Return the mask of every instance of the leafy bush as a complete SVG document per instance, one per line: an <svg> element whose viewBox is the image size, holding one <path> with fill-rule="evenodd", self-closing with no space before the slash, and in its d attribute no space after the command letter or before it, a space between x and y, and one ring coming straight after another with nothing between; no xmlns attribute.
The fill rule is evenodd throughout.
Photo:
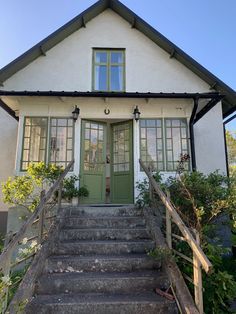
<svg viewBox="0 0 236 314"><path fill-rule="evenodd" d="M229 304L236 296L236 282L232 272L229 273L225 265L225 258L224 257L228 250L222 247L217 238L215 233L216 217L223 215L234 216L236 206L235 197L235 178L230 179L216 172L212 173L207 176L197 172L185 173L175 178L171 178L166 182L171 194L171 199L187 226L195 229L200 233L201 243L204 252L212 263L214 268L214 273L208 276L203 272L204 302L204 307L205 313L213 314L230 313ZM181 260L177 259L178 264L182 271L191 277L193 272L192 267ZM189 248L186 244L180 243L175 247L186 255L191 256ZM193 288L190 284L190 290Z"/></svg>
<svg viewBox="0 0 236 314"><path fill-rule="evenodd" d="M46 165L42 162L35 164L30 164L27 170L26 175L21 176L9 177L7 181L2 184L3 202L9 205L18 205L22 206L26 208L31 212L33 212L39 203L40 197L40 192L49 185L53 183L59 176L62 171L62 168L58 166L52 164Z"/></svg>
<svg viewBox="0 0 236 314"><path fill-rule="evenodd" d="M198 232L203 233L209 229L209 224L214 222L215 218L222 214L222 213L229 214L235 211L236 206L235 187L235 180L230 179L216 172L211 173L207 176L201 173L196 171L197 172L185 173L178 178L170 178L167 182L167 187L170 192L172 201L185 222L189 226L195 228Z"/></svg>
<svg viewBox="0 0 236 314"><path fill-rule="evenodd" d="M236 225L235 219L236 215L236 182L235 177L228 178L216 172L212 173L207 176L199 172L186 173L181 170L185 167L180 167L175 178L171 178L165 183L165 187L170 191L172 204L174 204L178 212L188 227L196 229L200 234L201 245L205 253L213 264L214 270L214 274L206 275L203 271L204 303L204 310L206 314L216 314L231 313L229 307L230 302L236 298L236 262L233 258L231 262L232 267L229 270L229 257L225 257L228 250L222 247L217 238L215 230L216 218L223 215L232 216L232 231ZM146 179L142 182L140 182L136 185L140 192L137 202L142 206L150 203L149 194L149 187L148 180ZM176 260L182 272L192 278L193 272L193 266L177 256ZM174 248L191 258L191 250L186 242L173 242ZM193 285L188 283L190 291L194 291ZM173 225L173 231L176 231Z"/></svg>

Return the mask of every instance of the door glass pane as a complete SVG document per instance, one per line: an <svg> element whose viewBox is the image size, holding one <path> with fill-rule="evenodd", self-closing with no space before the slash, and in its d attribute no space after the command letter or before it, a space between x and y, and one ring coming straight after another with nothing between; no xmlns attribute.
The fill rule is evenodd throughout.
<svg viewBox="0 0 236 314"><path fill-rule="evenodd" d="M129 171L130 165L130 149L129 145L130 133L129 124L120 124L122 125L117 125L113 126L113 171L116 172L120 172Z"/></svg>
<svg viewBox="0 0 236 314"><path fill-rule="evenodd" d="M85 123L86 129L84 130L85 138L84 143L83 141L84 149L84 170L86 171L103 172L104 168L104 143L104 126L100 124L96 123Z"/></svg>

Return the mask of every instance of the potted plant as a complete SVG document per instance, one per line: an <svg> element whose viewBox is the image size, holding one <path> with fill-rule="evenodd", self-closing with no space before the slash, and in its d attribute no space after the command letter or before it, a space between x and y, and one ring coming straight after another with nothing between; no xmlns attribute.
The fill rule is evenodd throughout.
<svg viewBox="0 0 236 314"><path fill-rule="evenodd" d="M87 186L82 186L78 189L78 193L77 193L79 200L85 197L88 197L89 196L89 192L87 188L85 187Z"/></svg>

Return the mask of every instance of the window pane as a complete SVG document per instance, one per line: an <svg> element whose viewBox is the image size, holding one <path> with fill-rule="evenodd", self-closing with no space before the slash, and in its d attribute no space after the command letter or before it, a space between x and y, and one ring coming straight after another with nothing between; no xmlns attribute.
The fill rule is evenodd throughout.
<svg viewBox="0 0 236 314"><path fill-rule="evenodd" d="M141 154L140 152L141 158L144 162L145 162L146 166L150 166L153 170L163 170L163 162L161 164L161 169L158 168L160 164L156 162L159 161L163 161L163 155L162 148L163 148L162 141L163 141L162 136L162 130L160 126L162 125L161 119L149 119L145 120L140 120L140 133L141 139L140 146Z"/></svg>
<svg viewBox="0 0 236 314"><path fill-rule="evenodd" d="M123 53L121 52L111 52L111 63L123 63Z"/></svg>
<svg viewBox="0 0 236 314"><path fill-rule="evenodd" d="M146 123L147 127L155 127L156 125L155 120L147 120Z"/></svg>
<svg viewBox="0 0 236 314"><path fill-rule="evenodd" d="M167 163L167 170L176 170L177 165L178 167L178 162L180 159L181 154L187 153L187 124L186 120L182 119L171 119L173 120L168 119L170 120L165 120L166 132L167 139L166 142L166 147L168 150L166 155ZM189 168L189 163L187 162L185 166L187 168Z"/></svg>
<svg viewBox="0 0 236 314"><path fill-rule="evenodd" d="M71 123L72 119L62 118L54 118L52 119L51 120L50 141L49 150L49 161L58 164L56 165L61 165L64 167L66 166L67 162L72 160L73 152L73 124ZM72 126L68 127L68 125L72 125Z"/></svg>
<svg viewBox="0 0 236 314"><path fill-rule="evenodd" d="M108 89L107 82L107 66L95 66L95 90L103 90L103 91Z"/></svg>
<svg viewBox="0 0 236 314"><path fill-rule="evenodd" d="M98 63L107 63L107 52L96 52L95 55L95 62Z"/></svg>
<svg viewBox="0 0 236 314"><path fill-rule="evenodd" d="M110 90L115 91L119 91L123 90L123 67L121 66L111 66L110 79Z"/></svg>
<svg viewBox="0 0 236 314"><path fill-rule="evenodd" d="M23 144L23 148L25 149L22 155L22 160L21 162L22 168L24 171L30 162L34 162L45 161L46 153L45 155L46 149L47 126L47 118L39 118L41 117L34 118L28 117L26 118L25 119L25 124Z"/></svg>

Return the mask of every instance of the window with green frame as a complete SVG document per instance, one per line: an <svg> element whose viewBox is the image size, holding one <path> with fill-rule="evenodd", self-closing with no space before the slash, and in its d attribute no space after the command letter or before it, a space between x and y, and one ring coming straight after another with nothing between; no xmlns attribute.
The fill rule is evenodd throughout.
<svg viewBox="0 0 236 314"><path fill-rule="evenodd" d="M73 159L74 151L73 147L74 137L74 124L72 118L61 118L33 117L25 117L24 124L24 131L22 151L21 166L21 170L26 170L30 163L37 163L41 161L48 163L53 163L60 165L64 167Z"/></svg>
<svg viewBox="0 0 236 314"><path fill-rule="evenodd" d="M93 85L92 87L94 91L125 91L125 49L93 49Z"/></svg>
<svg viewBox="0 0 236 314"><path fill-rule="evenodd" d="M188 141L188 137L187 120L184 118L167 118L163 119L140 119L140 155L146 166L150 166L154 169L158 171L175 171L177 167L178 163L181 154L189 154ZM189 170L189 163L186 163L186 170Z"/></svg>

